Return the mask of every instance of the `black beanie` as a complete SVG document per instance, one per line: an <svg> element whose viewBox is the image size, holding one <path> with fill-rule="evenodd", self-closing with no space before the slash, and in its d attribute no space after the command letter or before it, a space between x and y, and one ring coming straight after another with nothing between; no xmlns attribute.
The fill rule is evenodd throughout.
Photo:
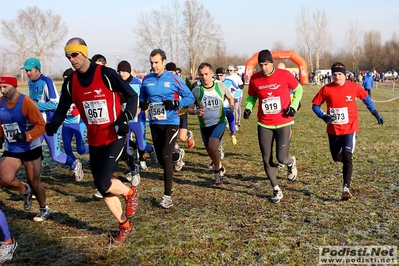
<svg viewBox="0 0 399 266"><path fill-rule="evenodd" d="M124 71L125 71L129 73L131 73L131 65L126 61L124 60L120 62L117 67L117 72Z"/></svg>
<svg viewBox="0 0 399 266"><path fill-rule="evenodd" d="M220 67L216 69L216 74L225 74L226 73L224 68L222 67Z"/></svg>
<svg viewBox="0 0 399 266"><path fill-rule="evenodd" d="M268 61L272 63L273 63L273 58L271 52L268 50L263 50L259 52L258 57L258 63L264 63L262 62Z"/></svg>
<svg viewBox="0 0 399 266"><path fill-rule="evenodd" d="M66 77L73 73L73 72L72 68L69 68L65 70L63 74L63 77Z"/></svg>
<svg viewBox="0 0 399 266"><path fill-rule="evenodd" d="M177 68L175 63L171 62L170 62L168 63L167 63L165 67L167 71L175 71L176 73Z"/></svg>

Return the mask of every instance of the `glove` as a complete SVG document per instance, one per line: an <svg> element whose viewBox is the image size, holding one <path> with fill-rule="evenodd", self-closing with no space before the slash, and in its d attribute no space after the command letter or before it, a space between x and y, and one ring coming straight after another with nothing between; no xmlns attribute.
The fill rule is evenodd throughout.
<svg viewBox="0 0 399 266"><path fill-rule="evenodd" d="M374 110L372 113L373 116L377 119L377 123L380 125L383 125L384 119L383 121L383 117L376 111L378 110Z"/></svg>
<svg viewBox="0 0 399 266"><path fill-rule="evenodd" d="M25 142L26 140L26 134L24 133L18 133L14 135L13 138L15 140L18 142Z"/></svg>
<svg viewBox="0 0 399 266"><path fill-rule="evenodd" d="M292 107L290 107L288 108L284 110L283 110L285 115L288 116L292 117L295 116L296 112L296 110Z"/></svg>
<svg viewBox="0 0 399 266"><path fill-rule="evenodd" d="M322 118L325 123L327 124L331 124L335 119L334 117L328 114L325 114Z"/></svg>
<svg viewBox="0 0 399 266"><path fill-rule="evenodd" d="M127 113L123 113L121 118L116 120L113 124L113 126L118 127L117 130L117 135L122 136L126 136L129 131L129 127L128 122L129 120L126 114Z"/></svg>
<svg viewBox="0 0 399 266"><path fill-rule="evenodd" d="M244 113L243 115L244 119L248 119L251 114L251 110L250 109L246 109L245 108Z"/></svg>
<svg viewBox="0 0 399 266"><path fill-rule="evenodd" d="M149 107L149 103L148 102L140 101L139 105L140 109L145 111L148 110Z"/></svg>
<svg viewBox="0 0 399 266"><path fill-rule="evenodd" d="M166 111L167 110L171 110L178 109L179 103L179 101L177 100L171 101L173 100L166 100L161 103L165 106Z"/></svg>
<svg viewBox="0 0 399 266"><path fill-rule="evenodd" d="M4 137L0 137L0 149L4 148L3 147L4 141Z"/></svg>
<svg viewBox="0 0 399 266"><path fill-rule="evenodd" d="M50 122L48 123L46 123L45 127L45 131L48 136L52 136L57 132L58 128L55 124L56 123Z"/></svg>

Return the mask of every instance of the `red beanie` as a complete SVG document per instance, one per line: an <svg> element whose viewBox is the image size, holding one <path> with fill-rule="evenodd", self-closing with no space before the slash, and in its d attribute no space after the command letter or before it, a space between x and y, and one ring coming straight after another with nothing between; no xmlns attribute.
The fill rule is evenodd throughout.
<svg viewBox="0 0 399 266"><path fill-rule="evenodd" d="M18 83L17 78L9 76L0 76L0 84L8 84L14 87L18 87Z"/></svg>

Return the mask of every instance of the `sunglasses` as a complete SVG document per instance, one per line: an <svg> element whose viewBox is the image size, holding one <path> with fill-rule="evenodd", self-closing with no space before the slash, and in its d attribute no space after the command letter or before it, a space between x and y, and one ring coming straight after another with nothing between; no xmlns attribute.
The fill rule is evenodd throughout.
<svg viewBox="0 0 399 266"><path fill-rule="evenodd" d="M235 70L234 69L230 69L227 71L231 72Z"/></svg>
<svg viewBox="0 0 399 266"><path fill-rule="evenodd" d="M224 75L225 74L217 74L218 77L220 77Z"/></svg>
<svg viewBox="0 0 399 266"><path fill-rule="evenodd" d="M65 55L68 59L72 58L76 58L80 53L81 52L74 52L70 54L65 54Z"/></svg>

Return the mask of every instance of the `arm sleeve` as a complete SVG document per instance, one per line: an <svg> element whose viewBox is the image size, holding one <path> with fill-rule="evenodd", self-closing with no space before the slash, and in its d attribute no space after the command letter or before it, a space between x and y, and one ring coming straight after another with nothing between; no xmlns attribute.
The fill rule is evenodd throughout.
<svg viewBox="0 0 399 266"><path fill-rule="evenodd" d="M68 111L72 103L72 99L71 97L69 88L71 87L71 74L64 82L62 86L62 91L60 101L56 110L52 118L51 122L55 123L58 127L60 126L65 119Z"/></svg>
<svg viewBox="0 0 399 266"><path fill-rule="evenodd" d="M303 90L303 88L299 82L297 87L293 89L293 99L290 106L294 108L296 110L298 109L299 103L302 98Z"/></svg>
<svg viewBox="0 0 399 266"><path fill-rule="evenodd" d="M320 118L324 118L322 117L326 114L321 110L320 106L313 104L312 107L313 112Z"/></svg>
<svg viewBox="0 0 399 266"><path fill-rule="evenodd" d="M23 113L25 117L29 118L30 121L34 127L30 130L25 132L26 136L26 141L29 142L36 139L40 138L45 132L45 122L39 110L31 98L26 97L23 99L22 106L22 113Z"/></svg>
<svg viewBox="0 0 399 266"><path fill-rule="evenodd" d="M372 112L375 110L376 110L376 109L372 101L370 96L367 96L363 101L369 111Z"/></svg>
<svg viewBox="0 0 399 266"><path fill-rule="evenodd" d="M38 107L41 112L46 111L53 111L57 109L58 104L59 100L59 96L54 83L50 78L45 78L45 86L44 91L46 95L44 102L36 102L37 107Z"/></svg>

